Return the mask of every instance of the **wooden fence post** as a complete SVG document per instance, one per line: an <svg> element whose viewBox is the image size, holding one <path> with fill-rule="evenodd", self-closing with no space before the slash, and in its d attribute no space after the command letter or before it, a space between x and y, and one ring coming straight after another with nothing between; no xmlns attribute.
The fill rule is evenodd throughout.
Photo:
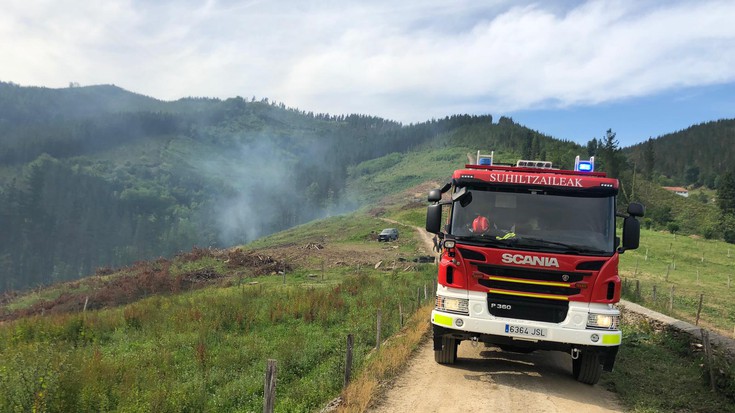
<svg viewBox="0 0 735 413"><path fill-rule="evenodd" d="M89 298L90 297L86 296L83 309L83 319L86 323L86 312L89 299ZM728 286L729 288L729 285Z"/></svg>
<svg viewBox="0 0 735 413"><path fill-rule="evenodd" d="M377 309L377 326L376 345L376 349L380 349L381 339L381 334L382 322L381 317L382 319L381 309Z"/></svg>
<svg viewBox="0 0 735 413"><path fill-rule="evenodd" d="M266 371L265 375L264 392L264 396L263 413L271 413L274 411L275 401L276 379L277 369L277 361L273 359L268 359Z"/></svg>
<svg viewBox="0 0 735 413"><path fill-rule="evenodd" d="M674 287L672 284L670 291L669 311L671 313L673 313L674 292Z"/></svg>
<svg viewBox="0 0 735 413"><path fill-rule="evenodd" d="M353 335L348 333L347 338L347 343L346 354L345 367L344 384L346 388L350 381L351 377L351 373L353 357Z"/></svg>
<svg viewBox="0 0 735 413"><path fill-rule="evenodd" d="M657 294L657 286L654 284L653 286L652 299L655 305L656 302Z"/></svg>
<svg viewBox="0 0 735 413"><path fill-rule="evenodd" d="M636 299L640 299L640 280L636 280L635 295Z"/></svg>
<svg viewBox="0 0 735 413"><path fill-rule="evenodd" d="M424 300L428 299L428 296L427 285L425 282L424 287ZM729 286L729 281L728 283L728 288Z"/></svg>
<svg viewBox="0 0 735 413"><path fill-rule="evenodd" d="M402 305L399 301L398 308L399 306L399 328L402 328L404 320L403 321L404 316L403 315Z"/></svg>
<svg viewBox="0 0 735 413"><path fill-rule="evenodd" d="M700 319L701 309L702 311L703 298L704 294L700 294L700 296L696 318L695 325L698 325L698 323Z"/></svg>
<svg viewBox="0 0 735 413"><path fill-rule="evenodd" d="M716 385L715 381L713 361L711 344L709 337L709 333L706 329L701 329L702 340L705 351L709 372L711 388L713 392L716 390L715 384Z"/></svg>

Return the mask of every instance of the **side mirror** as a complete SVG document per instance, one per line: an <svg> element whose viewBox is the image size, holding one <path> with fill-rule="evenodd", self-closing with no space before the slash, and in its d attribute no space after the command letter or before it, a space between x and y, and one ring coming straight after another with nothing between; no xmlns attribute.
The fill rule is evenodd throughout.
<svg viewBox="0 0 735 413"><path fill-rule="evenodd" d="M635 249L639 248L640 234L640 225L637 219L633 216L629 216L624 219L623 226L623 235L622 247L624 250Z"/></svg>
<svg viewBox="0 0 735 413"><path fill-rule="evenodd" d="M442 197L442 193L440 189L430 190L428 197L428 202L432 202L432 203L440 201Z"/></svg>
<svg viewBox="0 0 735 413"><path fill-rule="evenodd" d="M438 204L433 204L428 206L427 210L426 223L426 231L430 233L438 234L441 230L441 225L442 205Z"/></svg>
<svg viewBox="0 0 735 413"><path fill-rule="evenodd" d="M629 204L627 211L628 214L635 217L643 217L645 213L645 206L639 203L634 202Z"/></svg>

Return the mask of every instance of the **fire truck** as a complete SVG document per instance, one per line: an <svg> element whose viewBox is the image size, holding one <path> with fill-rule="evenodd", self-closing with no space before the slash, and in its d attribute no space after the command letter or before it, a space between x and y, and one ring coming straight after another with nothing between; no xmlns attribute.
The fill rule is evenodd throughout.
<svg viewBox="0 0 735 413"><path fill-rule="evenodd" d="M587 160L576 159L574 170L556 169L547 161L519 160L514 164L494 164L492 151L488 156L478 152L474 162L453 173L451 181L442 188L429 191L426 230L437 235L437 244L441 253L438 269L436 304L431 316L435 361L441 364L456 363L458 345L465 340L496 346L504 351L527 352L542 350L567 352L571 355L573 376L578 382L597 384L603 370L612 371L622 337L619 327L620 313L616 306L621 294L621 283L618 272L619 254L639 246L640 225L636 217L644 216L644 206L638 203L629 204L626 213L616 211L616 197L619 187L619 181L594 170L594 157ZM616 217L622 218L622 239L616 235ZM443 208L448 211L448 217L442 221Z"/></svg>

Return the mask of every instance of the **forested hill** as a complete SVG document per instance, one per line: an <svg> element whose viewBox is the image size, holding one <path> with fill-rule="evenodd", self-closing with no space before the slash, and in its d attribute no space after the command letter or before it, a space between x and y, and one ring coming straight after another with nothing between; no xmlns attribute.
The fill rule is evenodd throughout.
<svg viewBox="0 0 735 413"><path fill-rule="evenodd" d="M717 177L728 171L733 171L735 163L735 119L728 119L709 122L695 125L680 131L662 136L624 149L624 153L635 162L639 169L644 172L650 177L656 179L662 176L671 179L671 184L686 185L704 185L710 188L715 188Z"/></svg>
<svg viewBox="0 0 735 413"><path fill-rule="evenodd" d="M557 152L577 152L578 145L554 140L502 118L494 124L491 116L460 115L408 125L371 116L314 114L263 99L232 99L187 98L169 103L129 92L114 86L73 87L58 89L26 87L0 82L0 229L0 290L17 289L71 279L156 256L168 256L195 246L227 246L240 243L332 213L358 207L345 192L349 166L392 153L402 153L426 145L464 145L475 148L510 149L524 154L557 156Z"/></svg>

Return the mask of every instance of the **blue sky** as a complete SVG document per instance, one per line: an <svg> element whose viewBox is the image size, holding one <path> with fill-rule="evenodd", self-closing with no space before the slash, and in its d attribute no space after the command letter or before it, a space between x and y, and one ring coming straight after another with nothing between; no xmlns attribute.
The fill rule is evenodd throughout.
<svg viewBox="0 0 735 413"><path fill-rule="evenodd" d="M83 85L110 84L167 101L189 96L228 98L235 96L267 98L312 112L370 114L409 123L463 113L512 116L519 123L558 138L584 143L612 128L623 147L704 121L735 117L735 2L718 0L684 1L615 0L584 1L470 0L315 0L238 1L234 0L107 0L100 2L77 0L4 0L0 21L0 79L30 86L65 87L72 81Z"/></svg>
<svg viewBox="0 0 735 413"><path fill-rule="evenodd" d="M669 133L685 129L690 126L714 120L735 118L735 82L716 85L675 89L656 94L593 105L586 105L562 109L523 110L505 115L512 117L516 122L554 137L584 143L593 138L603 138L607 129L612 129L622 146L628 146Z"/></svg>

